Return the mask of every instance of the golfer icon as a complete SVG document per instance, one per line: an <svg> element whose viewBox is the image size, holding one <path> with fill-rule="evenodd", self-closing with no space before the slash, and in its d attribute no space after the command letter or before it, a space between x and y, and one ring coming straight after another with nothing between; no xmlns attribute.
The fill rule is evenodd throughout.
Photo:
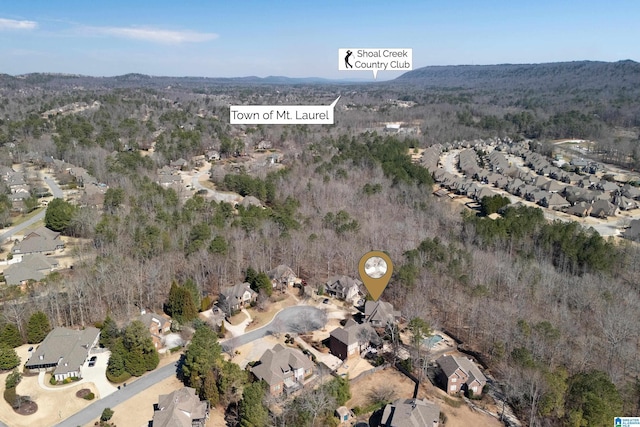
<svg viewBox="0 0 640 427"><path fill-rule="evenodd" d="M349 60L352 54L352 52L351 50L347 50L347 52L345 58L344 57L345 63L345 67L348 68L353 68L353 64L352 66L349 62Z"/></svg>

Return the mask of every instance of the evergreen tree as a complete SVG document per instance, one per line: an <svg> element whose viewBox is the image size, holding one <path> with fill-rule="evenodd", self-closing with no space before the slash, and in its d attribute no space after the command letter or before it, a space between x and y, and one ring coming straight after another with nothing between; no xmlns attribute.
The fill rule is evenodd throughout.
<svg viewBox="0 0 640 427"><path fill-rule="evenodd" d="M49 321L45 313L38 311L31 315L27 325L27 343L33 344L42 342L47 335L51 329Z"/></svg>
<svg viewBox="0 0 640 427"><path fill-rule="evenodd" d="M113 319L108 315L107 316L102 325L100 339L100 345L104 347L110 348L114 345L114 340L118 338L119 332L117 325Z"/></svg>
<svg viewBox="0 0 640 427"><path fill-rule="evenodd" d="M0 370L8 370L12 369L16 367L20 364L20 359L14 349L4 344L0 344Z"/></svg>
<svg viewBox="0 0 640 427"><path fill-rule="evenodd" d="M111 349L111 354L108 363L107 370L106 374L108 379L113 382L117 382L126 374L124 358L123 356L125 352L125 350L120 339L117 339L112 345Z"/></svg>
<svg viewBox="0 0 640 427"><path fill-rule="evenodd" d="M192 299L192 301L195 307L200 307L201 303L200 293L198 289L197 285L193 279L189 278L190 279L187 279L183 286L184 288L190 292Z"/></svg>
<svg viewBox="0 0 640 427"><path fill-rule="evenodd" d="M8 323L3 326L0 330L0 344L3 343L12 348L18 347L23 344L23 340L17 327L15 324Z"/></svg>
<svg viewBox="0 0 640 427"><path fill-rule="evenodd" d="M63 232L68 228L75 212L75 207L71 204L59 198L55 198L48 204L45 216L45 223L46 227L54 231Z"/></svg>
<svg viewBox="0 0 640 427"><path fill-rule="evenodd" d="M263 382L255 382L244 388L242 400L240 403L240 427L261 427L267 425L269 416L268 411L263 403L265 392Z"/></svg>
<svg viewBox="0 0 640 427"><path fill-rule="evenodd" d="M201 394L204 378L208 371L212 371L216 365L221 359L221 347L218 342L216 334L207 325L201 325L196 331L185 353L181 374L186 385L194 388Z"/></svg>
<svg viewBox="0 0 640 427"><path fill-rule="evenodd" d="M218 387L216 383L216 379L213 371L207 371L204 377L202 387L200 393L201 399L207 400L212 407L217 405L219 401L219 396Z"/></svg>
<svg viewBox="0 0 640 427"><path fill-rule="evenodd" d="M620 415L622 410L622 401L618 391L605 372L595 370L585 373L574 374L569 380L569 385L566 400L566 414L568 425L575 426L599 426L609 425L614 417Z"/></svg>

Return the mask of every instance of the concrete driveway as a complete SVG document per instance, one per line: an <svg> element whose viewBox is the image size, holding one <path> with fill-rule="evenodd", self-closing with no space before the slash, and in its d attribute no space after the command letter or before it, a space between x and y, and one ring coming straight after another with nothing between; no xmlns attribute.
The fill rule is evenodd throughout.
<svg viewBox="0 0 640 427"><path fill-rule="evenodd" d="M95 354L90 354L90 357L95 356L97 357L95 366L89 368L89 358L81 368L83 377L80 381L71 383L67 385L52 386L46 383L45 378L45 372L40 372L38 376L38 383L40 387L48 391L55 392L64 390L67 388L76 386L77 384L90 383L94 384L98 393L97 398L103 398L117 391L117 387L113 386L106 378L106 370L110 354L109 350Z"/></svg>

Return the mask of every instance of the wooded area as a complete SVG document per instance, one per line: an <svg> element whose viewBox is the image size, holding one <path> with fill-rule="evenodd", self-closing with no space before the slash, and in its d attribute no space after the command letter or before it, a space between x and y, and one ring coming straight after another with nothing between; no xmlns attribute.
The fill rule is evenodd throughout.
<svg viewBox="0 0 640 427"><path fill-rule="evenodd" d="M531 425L597 425L612 416L640 412L640 300L640 250L634 244L608 240L573 223L547 222L538 208L507 207L497 221L463 212L458 205L433 197L431 172L411 161L410 151L439 142L483 137L536 138L580 138L596 140L594 154L626 167L640 167L638 136L640 94L623 86L575 89L542 95L526 84L506 87L426 87L416 80L370 85L261 85L241 87L231 84L165 89L155 83L145 87L139 79L120 78L113 89L97 85L84 90L70 90L62 77L33 76L19 82L2 75L0 110L0 165L9 166L46 154L82 167L108 188L102 207L74 206L62 200L50 202L45 219L48 228L82 239L74 252L73 270L48 275L42 286L32 287L18 298L5 289L0 332L2 366L11 366L13 346L41 339L42 319L30 321L30 315L41 310L54 326L90 325L102 321L123 323L139 314L140 307L166 312L187 323L202 306L200 298L217 296L221 286L252 279L280 264L287 264L314 288L336 273L355 276L362 253L384 249L395 263L394 276L383 298L393 302L407 319L419 318L460 338L507 387L508 399ZM267 425L255 401L261 401L259 386L246 387L240 395L232 382L245 380L220 359L216 338L206 326L197 329L183 368L185 381L211 402L235 403L239 425ZM239 129L228 125L228 101L278 103L285 95L297 101L329 99L338 92L349 109L340 109L336 126L261 126ZM206 199L205 193L185 194L157 183L156 170L179 158L190 159L215 148L234 168L215 172L209 185L259 199L260 205L243 206ZM157 365L157 354L135 323L122 330L109 323L108 345L118 355L108 368L113 378L139 375ZM242 157L264 139L286 155L280 170L246 167ZM72 102L96 102L100 108L71 115L41 116L44 112ZM417 135L384 135L381 122L419 122ZM318 396L307 396L305 411L285 412L283 418L326 416L326 407L312 405ZM204 368L193 356L200 339L211 352ZM0 223L10 219L7 193L0 195ZM389 106L389 98L415 101L411 108ZM503 204L498 200L486 202L485 214L499 211ZM216 367L216 378L207 375L209 365ZM153 157L145 146L154 141Z"/></svg>

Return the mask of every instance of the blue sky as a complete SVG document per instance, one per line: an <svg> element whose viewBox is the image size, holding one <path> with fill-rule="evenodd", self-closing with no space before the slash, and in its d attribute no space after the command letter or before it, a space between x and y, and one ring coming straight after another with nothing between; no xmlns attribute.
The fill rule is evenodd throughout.
<svg viewBox="0 0 640 427"><path fill-rule="evenodd" d="M592 1L476 1L434 0L399 1L359 0L235 1L127 1L113 0L102 2L76 1L0 0L0 73L55 72L107 76L136 72L154 75L219 77L284 75L293 77L372 78L371 71L338 72L337 49L343 47L370 47L413 48L413 67L437 65L555 62L586 59L612 61L624 59L640 60L640 24L640 2L632 0ZM401 73L381 71L377 77L382 80L395 77Z"/></svg>

